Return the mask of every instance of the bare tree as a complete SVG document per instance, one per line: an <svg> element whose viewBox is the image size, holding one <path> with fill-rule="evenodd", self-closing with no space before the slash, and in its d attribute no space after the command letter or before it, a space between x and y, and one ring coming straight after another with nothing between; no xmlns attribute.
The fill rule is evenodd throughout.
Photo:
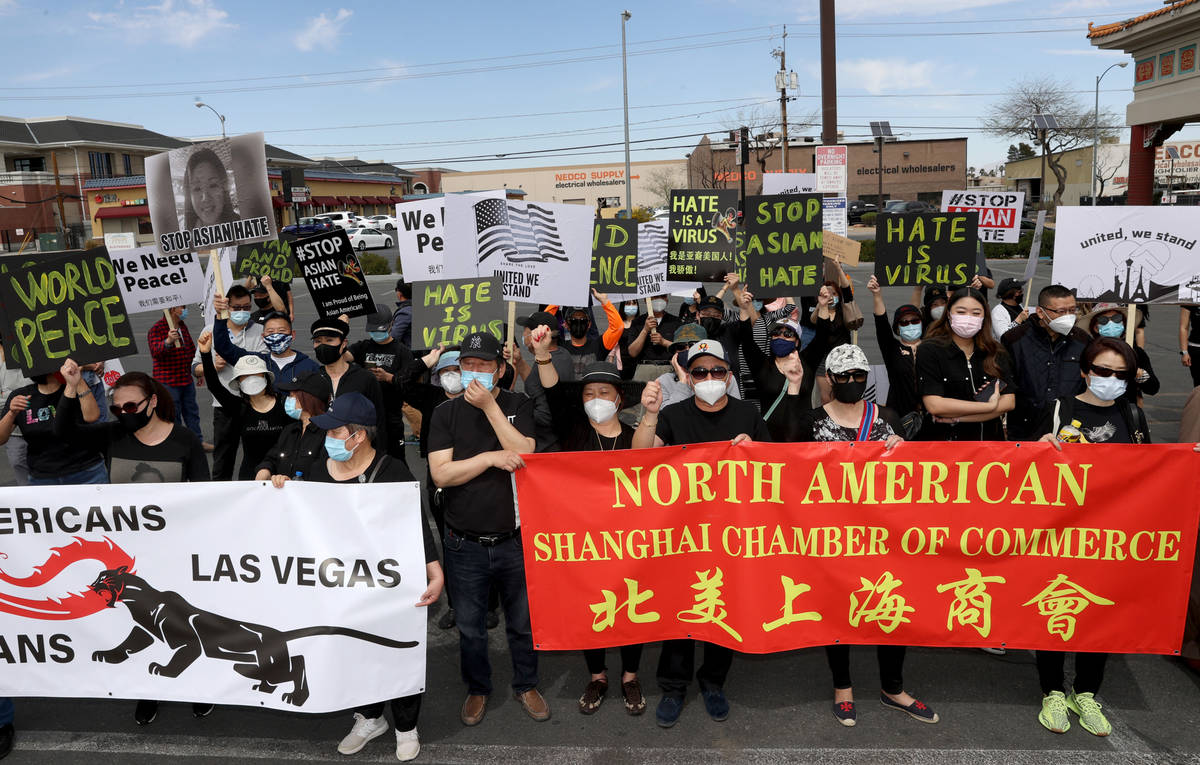
<svg viewBox="0 0 1200 765"><path fill-rule="evenodd" d="M642 186L650 196L653 203L663 205L668 205L671 190L687 188L687 181L677 167L661 167L648 172L642 180Z"/></svg>
<svg viewBox="0 0 1200 765"><path fill-rule="evenodd" d="M1097 150L1095 174L1097 186L1097 197L1102 196L1107 182L1113 179L1125 164L1125 159L1120 151L1104 151L1106 145L1101 145Z"/></svg>
<svg viewBox="0 0 1200 765"><path fill-rule="evenodd" d="M1117 133L1118 117L1103 109L1098 115L1086 106L1072 93L1069 85L1049 77L1024 79L1016 83L1001 100L991 105L982 123L987 131L997 136L1030 140L1038 147L1057 182L1052 205L1060 206L1065 190L1067 171L1060 161L1063 152L1092 143L1095 127L1099 122L1099 138L1111 137ZM1034 125L1033 117L1036 113L1052 115L1060 127L1040 132ZM1042 198L1044 202L1046 192L1042 189Z"/></svg>
<svg viewBox="0 0 1200 765"><path fill-rule="evenodd" d="M722 152L722 158L725 162L718 162L717 154L713 151L711 139L706 134L701 139L694 150L688 157L688 186L705 189L712 188L726 188L731 168L728 164L728 152Z"/></svg>

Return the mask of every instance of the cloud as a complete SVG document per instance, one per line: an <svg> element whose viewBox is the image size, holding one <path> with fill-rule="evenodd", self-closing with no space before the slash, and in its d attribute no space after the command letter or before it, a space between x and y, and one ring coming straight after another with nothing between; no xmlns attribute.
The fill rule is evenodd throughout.
<svg viewBox="0 0 1200 765"><path fill-rule="evenodd" d="M0 14L6 13L15 10L17 7L17 0L0 0Z"/></svg>
<svg viewBox="0 0 1200 765"><path fill-rule="evenodd" d="M935 62L931 60L915 61L895 57L891 58L869 58L842 60L838 66L838 88L860 88L874 95L897 91L907 92L932 86L938 73Z"/></svg>
<svg viewBox="0 0 1200 765"><path fill-rule="evenodd" d="M341 7L333 18L328 18L324 12L310 21L308 25L295 36L294 41L297 48L301 51L307 52L319 48L326 50L333 50L341 36L343 27L354 13L350 10Z"/></svg>
<svg viewBox="0 0 1200 765"><path fill-rule="evenodd" d="M839 5L839 16L850 18L888 16L922 16L941 15L1012 3L1017 0L853 0Z"/></svg>
<svg viewBox="0 0 1200 765"><path fill-rule="evenodd" d="M214 32L235 27L228 19L228 13L213 5L211 0L163 0L160 4L126 8L123 4L118 5L118 10L107 12L92 12L87 14L91 21L111 31L118 31L139 42L160 41L189 48Z"/></svg>
<svg viewBox="0 0 1200 765"><path fill-rule="evenodd" d="M372 77L402 77L408 73L408 69L403 63L390 59L380 59L375 62L376 71L371 74ZM395 84L396 80L382 80L380 81L366 83L363 87L370 90L378 89Z"/></svg>
<svg viewBox="0 0 1200 765"><path fill-rule="evenodd" d="M77 71L76 66L64 65L42 70L16 75L12 78L14 82L29 83L33 83L56 79L70 75Z"/></svg>

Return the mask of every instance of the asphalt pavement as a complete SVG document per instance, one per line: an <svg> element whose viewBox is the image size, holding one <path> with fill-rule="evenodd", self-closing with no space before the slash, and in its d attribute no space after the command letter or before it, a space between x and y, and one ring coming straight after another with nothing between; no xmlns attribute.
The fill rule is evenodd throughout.
<svg viewBox="0 0 1200 765"><path fill-rule="evenodd" d="M1066 735L1051 734L1037 723L1040 695L1032 652L1014 651L999 657L968 649L909 649L905 688L939 712L941 723L926 725L878 705L874 650L859 647L851 652L859 712L858 726L845 729L833 719L830 675L821 648L763 656L737 655L726 688L732 712L722 724L709 720L693 686L679 725L666 731L655 726L652 709L660 697L653 679L659 646L648 646L642 660L642 676L650 707L643 717L626 716L615 682L603 707L593 716L581 716L575 703L588 678L579 652L546 652L540 656L541 689L552 707L553 719L539 724L526 717L506 687L512 676L502 626L490 634L496 690L482 725L466 729L457 717L466 690L459 676L457 632L439 630L430 622L427 687L419 728L423 749L418 762L435 763L782 763L970 763L1016 765L1027 763L1200 763L1200 677L1170 657L1112 656L1100 697L1114 729L1105 740L1088 735L1075 721ZM134 725L132 700L17 699L17 748L9 758L12 763L311 762L394 762L394 739L389 731L352 758L339 755L335 747L352 723L350 714L311 715L222 706L206 719L193 719L189 705L163 704L157 721L144 729ZM1154 440L1171 441L1177 434L1179 410L1191 388L1190 376L1178 361L1176 308L1153 308L1147 334L1148 350L1163 383L1162 393L1146 402ZM880 362L865 284L871 265L851 269L867 321L859 340L874 364ZM307 347L307 328L316 315L303 287L296 290L298 348ZM368 278L378 301L391 306L394 276ZM1023 261L990 262L997 279L1022 274ZM908 300L908 288L887 288L884 295L890 309ZM133 316L136 335L143 339L156 314ZM206 434L212 433L208 393L199 393ZM145 353L124 359L126 369L150 369ZM1033 290L1048 282L1049 265L1042 263ZM11 483L11 470L0 456L0 483ZM356 336L363 335L362 318L351 322ZM609 664L616 671L620 659L610 650ZM431 621L441 613L441 603L430 610ZM414 474L425 471L413 456Z"/></svg>

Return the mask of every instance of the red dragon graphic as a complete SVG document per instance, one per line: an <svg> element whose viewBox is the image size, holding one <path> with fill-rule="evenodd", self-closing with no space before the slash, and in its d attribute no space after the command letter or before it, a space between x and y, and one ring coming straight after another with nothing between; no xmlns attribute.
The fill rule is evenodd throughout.
<svg viewBox="0 0 1200 765"><path fill-rule="evenodd" d="M0 581L14 586L28 588L41 586L51 581L69 566L80 561L93 560L101 562L106 570L124 566L133 569L135 559L106 537L102 541L88 540L76 536L70 544L51 549L49 557L28 576L20 578L12 576L0 568ZM72 593L64 598L48 598L41 600L32 600L0 592L0 612L28 618L47 620L67 620L85 617L103 611L109 605L103 596L87 587L82 592ZM6 554L0 553L0 559L7 558Z"/></svg>

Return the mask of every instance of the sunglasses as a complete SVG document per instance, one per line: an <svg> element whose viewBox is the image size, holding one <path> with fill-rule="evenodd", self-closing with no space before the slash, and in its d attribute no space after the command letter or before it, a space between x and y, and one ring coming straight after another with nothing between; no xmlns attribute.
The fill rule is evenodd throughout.
<svg viewBox="0 0 1200 765"><path fill-rule="evenodd" d="M906 319L902 319L897 322L898 326L906 326L921 325L923 320L919 317L911 317Z"/></svg>
<svg viewBox="0 0 1200 765"><path fill-rule="evenodd" d="M1131 370L1115 370L1104 366L1092 365L1089 371L1099 377L1107 378L1115 375L1118 379L1128 381L1134 380L1135 372Z"/></svg>
<svg viewBox="0 0 1200 765"><path fill-rule="evenodd" d="M783 338L790 339L799 339L795 332L781 329L775 331L770 334L769 339L779 339Z"/></svg>
<svg viewBox="0 0 1200 765"><path fill-rule="evenodd" d="M1102 315L1095 319L1097 326L1105 326L1111 323L1118 323L1123 324L1123 318L1120 316L1116 316Z"/></svg>
<svg viewBox="0 0 1200 765"><path fill-rule="evenodd" d="M149 401L149 397L139 401L135 401L127 402L120 406L114 405L110 405L109 409L114 415L127 414L132 414L137 412Z"/></svg>
<svg viewBox="0 0 1200 765"><path fill-rule="evenodd" d="M689 371L690 376L696 380L704 380L711 376L712 379L720 381L725 379L730 371L728 367L715 367L711 368L703 367L696 367Z"/></svg>
<svg viewBox="0 0 1200 765"><path fill-rule="evenodd" d="M859 383L866 383L868 376L868 372L864 371L854 371L843 374L830 373L832 380L836 383L843 384L852 381Z"/></svg>

